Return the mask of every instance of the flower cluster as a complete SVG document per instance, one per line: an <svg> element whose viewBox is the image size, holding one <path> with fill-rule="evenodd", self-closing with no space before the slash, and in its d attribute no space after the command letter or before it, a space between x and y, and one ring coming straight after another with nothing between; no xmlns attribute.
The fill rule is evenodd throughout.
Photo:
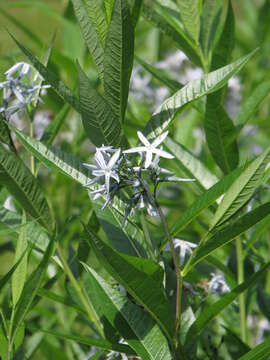
<svg viewBox="0 0 270 360"><path fill-rule="evenodd" d="M211 292L215 294L224 294L230 291L230 289L225 280L224 275L220 273L220 274L211 273L211 279L208 284L209 293L210 292Z"/></svg>
<svg viewBox="0 0 270 360"><path fill-rule="evenodd" d="M111 146L103 146L96 149L95 158L95 164L83 164L92 174L93 178L88 182L86 186L90 186L98 184L91 192L94 201L101 196L106 196L106 201L103 208L113 201L114 196L121 190L125 190L125 200L126 204L124 224L129 215L133 213L135 208L141 209L145 208L152 217L157 215L155 207L157 187L159 183L164 182L195 181L192 179L185 179L176 177L169 170L162 168L159 164L160 158L172 159L174 156L162 149L161 145L168 134L167 131L158 136L152 143L139 131L137 133L142 145L123 151L120 149L115 149ZM130 154L139 154L139 158Z"/></svg>
<svg viewBox="0 0 270 360"><path fill-rule="evenodd" d="M41 76L32 66L28 64L23 62L19 62L13 66L7 71L5 73L5 80L0 85L0 90L2 90L2 103L0 108L0 112L4 115L7 120L9 119L11 115L19 111L23 111L29 105L34 105L37 101L41 101L40 94L46 89L50 87L49 85L42 85L43 78Z"/></svg>

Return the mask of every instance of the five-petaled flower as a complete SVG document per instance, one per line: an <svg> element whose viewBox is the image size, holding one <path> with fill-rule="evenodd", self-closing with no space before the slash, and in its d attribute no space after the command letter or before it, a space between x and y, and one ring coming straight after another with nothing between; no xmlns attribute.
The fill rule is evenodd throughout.
<svg viewBox="0 0 270 360"><path fill-rule="evenodd" d="M163 150L158 148L159 145L164 141L168 134L168 130L160 135L151 143L148 140L139 130L137 133L138 137L143 144L144 146L135 147L124 151L124 153L145 153L145 168L147 168L151 165L153 154L155 154L161 157L169 159L173 159L175 157L174 156Z"/></svg>
<svg viewBox="0 0 270 360"><path fill-rule="evenodd" d="M97 148L95 156L96 165L88 164L84 164L85 167L92 171L92 174L96 177L93 179L89 181L87 185L90 185L97 182L100 178L100 177L104 177L105 179L105 186L107 193L108 195L110 191L110 178L111 178L115 179L119 184L120 180L118 173L118 170L117 163L119 159L121 151L120 149L117 149L115 153L107 160L108 159L105 160L103 153L104 149L102 148Z"/></svg>

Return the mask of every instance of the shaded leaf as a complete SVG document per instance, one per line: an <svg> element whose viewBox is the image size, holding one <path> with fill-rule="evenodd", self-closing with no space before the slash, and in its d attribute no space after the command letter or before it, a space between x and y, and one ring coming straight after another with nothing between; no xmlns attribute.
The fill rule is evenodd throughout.
<svg viewBox="0 0 270 360"><path fill-rule="evenodd" d="M100 308L106 317L114 327L118 330L121 335L142 359L167 359L171 359L171 356L166 338L152 318L141 308L130 301L122 294L111 286L92 269L88 265L84 264L88 274L88 279L92 295L91 299L94 306Z"/></svg>
<svg viewBox="0 0 270 360"><path fill-rule="evenodd" d="M49 207L36 178L32 175L30 171L16 155L7 151L0 145L0 181L16 199L27 212L47 229L51 230L53 226L53 220L52 220Z"/></svg>
<svg viewBox="0 0 270 360"><path fill-rule="evenodd" d="M48 145L52 144L66 118L70 108L69 104L65 104L55 116L53 119L45 129L43 134L41 138L41 141Z"/></svg>
<svg viewBox="0 0 270 360"><path fill-rule="evenodd" d="M160 267L150 260L130 256L119 253L106 244L93 233L91 229L85 228L88 238L86 239L95 252L96 256L108 272L110 274L135 298L135 300L145 307L145 308L158 323L170 340L172 340L174 332L174 320L171 312L170 305L165 295L164 289L160 280Z"/></svg>
<svg viewBox="0 0 270 360"><path fill-rule="evenodd" d="M233 137L238 133L232 121L223 107L220 103L218 98L216 94L212 94L207 97L205 120L205 124L204 122L206 137L208 146L212 155L214 159L217 164L225 174L229 173L238 166L239 158L239 154L238 147L236 141L232 142L231 139Z"/></svg>
<svg viewBox="0 0 270 360"><path fill-rule="evenodd" d="M27 234L26 219L26 215L23 211L22 220L22 224L23 226L20 231L17 242L14 260L14 266L24 253L25 254L19 265L14 273L13 273L11 282L12 294L13 307L15 307L19 299L23 289L27 274L27 257L26 250L28 246L27 239Z"/></svg>
<svg viewBox="0 0 270 360"><path fill-rule="evenodd" d="M196 338L209 322L213 319L222 311L229 305L242 293L246 290L251 288L251 286L254 286L261 276L263 276L267 268L269 267L270 263L267 263L262 266L259 271L255 273L245 281L236 287L228 293L221 297L221 299L216 302L209 307L200 314L195 321L191 326L188 332L186 339L185 347L188 348L193 342Z"/></svg>
<svg viewBox="0 0 270 360"><path fill-rule="evenodd" d="M134 352L129 347L129 346L122 344L114 344L108 341L109 340L101 339L91 338L88 336L75 335L54 331L42 329L37 329L45 334L49 334L55 337L58 337L63 339L70 340L83 344L87 345L94 346L104 349L104 350L113 351L124 353L130 355L134 355Z"/></svg>
<svg viewBox="0 0 270 360"><path fill-rule="evenodd" d="M55 243L53 239L52 239L49 244L43 257L40 263L37 267L32 273L26 282L23 291L19 300L16 306L12 330L12 338L16 333L18 328L26 316L37 293L47 269L48 264L52 255L53 255Z"/></svg>

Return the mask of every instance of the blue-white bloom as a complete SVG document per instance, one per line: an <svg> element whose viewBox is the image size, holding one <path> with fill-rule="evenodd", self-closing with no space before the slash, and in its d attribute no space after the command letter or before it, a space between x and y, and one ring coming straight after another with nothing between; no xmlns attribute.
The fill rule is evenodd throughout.
<svg viewBox="0 0 270 360"><path fill-rule="evenodd" d="M215 294L222 294L226 293L230 291L230 289L226 282L223 274L219 274L211 273L211 279L208 284L208 287L209 291Z"/></svg>
<svg viewBox="0 0 270 360"><path fill-rule="evenodd" d="M164 141L168 134L168 131L167 131L160 135L154 140L152 144L151 144L145 136L139 131L137 133L138 137L143 144L145 146L141 146L129 149L124 151L124 153L145 153L145 168L147 168L151 165L153 154L155 154L159 156L165 158L172 159L175 157L174 156L163 150L158 148L159 145Z"/></svg>
<svg viewBox="0 0 270 360"><path fill-rule="evenodd" d="M186 255L187 254L191 255L193 251L193 249L197 247L197 244L192 243L187 241L175 238L173 241L175 248L180 248L180 264L182 265L184 262Z"/></svg>
<svg viewBox="0 0 270 360"><path fill-rule="evenodd" d="M49 88L49 85L42 85L43 78L32 66L28 64L23 62L19 62L13 66L7 71L5 73L6 78L4 82L0 83L0 88L3 92L3 99L2 104L0 108L0 112L5 114L8 119L13 113L25 109L27 105L31 104L35 104L38 100L42 101L40 97L40 93L45 89Z"/></svg>
<svg viewBox="0 0 270 360"><path fill-rule="evenodd" d="M100 178L105 178L105 187L108 195L110 191L110 180L111 178L115 179L119 184L120 180L118 173L118 168L117 164L120 156L121 150L117 149L115 153L108 159L105 160L103 153L104 149L100 150L101 149L97 148L95 156L96 165L88 164L84 164L85 167L92 171L92 174L96 177L86 185L90 185L100 180ZM106 156L105 157L108 157L108 155Z"/></svg>

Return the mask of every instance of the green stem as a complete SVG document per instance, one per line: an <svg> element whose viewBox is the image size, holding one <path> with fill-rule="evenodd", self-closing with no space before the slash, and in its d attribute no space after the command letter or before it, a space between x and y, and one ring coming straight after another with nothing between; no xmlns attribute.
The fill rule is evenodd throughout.
<svg viewBox="0 0 270 360"><path fill-rule="evenodd" d="M75 278L68 264L65 259L63 252L59 244L57 246L57 251L60 259L63 266L64 271L68 277L81 302L84 307L89 318L89 320L93 321L93 319L97 320L95 315L93 309L91 309L90 305L85 297L83 293L83 291ZM103 330L98 321L96 321L96 325L97 329L101 336L102 334L103 336Z"/></svg>
<svg viewBox="0 0 270 360"><path fill-rule="evenodd" d="M30 158L30 164L31 172L35 177L35 160L33 155L31 153ZM30 119L30 129L29 134L31 138L34 138L34 130L33 121L34 120Z"/></svg>
<svg viewBox="0 0 270 360"><path fill-rule="evenodd" d="M155 199L155 206L160 218L163 227L165 232L168 239L169 244L172 256L176 274L177 281L176 298L176 313L175 334L175 338L176 346L178 343L178 333L181 323L181 303L183 279L181 274L180 263L177 253L174 246L173 240L170 234L166 220L164 215L159 205Z"/></svg>
<svg viewBox="0 0 270 360"><path fill-rule="evenodd" d="M243 252L242 243L240 238L237 238L236 241L237 266L237 280L238 284L241 284L244 280L244 257ZM246 343L247 341L247 329L246 316L245 301L245 297L244 293L240 293L239 297L240 319L241 335L242 341Z"/></svg>

